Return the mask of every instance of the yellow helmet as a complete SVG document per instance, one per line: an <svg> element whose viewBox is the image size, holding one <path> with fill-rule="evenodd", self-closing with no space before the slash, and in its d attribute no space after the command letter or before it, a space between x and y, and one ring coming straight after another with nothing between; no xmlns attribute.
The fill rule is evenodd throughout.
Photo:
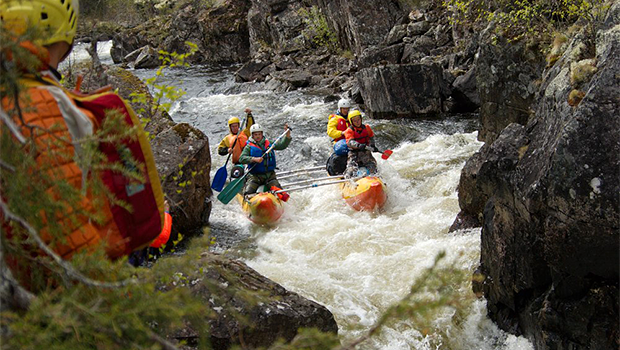
<svg viewBox="0 0 620 350"><path fill-rule="evenodd" d="M230 126L232 124L236 123L240 123L240 122L239 118L235 117L231 117L228 121L228 125Z"/></svg>
<svg viewBox="0 0 620 350"><path fill-rule="evenodd" d="M360 111L358 110L354 110L348 113L348 120L351 125L352 123L352 119L357 116L360 116L361 119L362 115Z"/></svg>
<svg viewBox="0 0 620 350"><path fill-rule="evenodd" d="M43 31L44 36L41 42L42 45L48 45L57 42L64 41L71 45L76 34L77 26L77 19L79 12L79 4L77 0L0 0L0 20L3 27L18 34L23 34L29 26L35 27Z"/></svg>

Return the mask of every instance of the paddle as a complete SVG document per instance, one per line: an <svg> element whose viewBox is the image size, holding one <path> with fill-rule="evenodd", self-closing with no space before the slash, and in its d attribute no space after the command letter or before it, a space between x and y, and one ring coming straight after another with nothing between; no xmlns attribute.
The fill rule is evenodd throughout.
<svg viewBox="0 0 620 350"><path fill-rule="evenodd" d="M382 154L381 158L385 160L386 160L392 155L393 151L388 149L382 152L375 146L372 146L374 151Z"/></svg>
<svg viewBox="0 0 620 350"><path fill-rule="evenodd" d="M216 198L224 204L228 204L236 195L243 187L245 178L250 172L258 163L254 163L242 177L236 179L227 185ZM288 131L293 129L289 128L275 140L272 144L263 155L263 157L269 154L273 149L277 143L281 138L285 136Z"/></svg>
<svg viewBox="0 0 620 350"><path fill-rule="evenodd" d="M296 187L287 189L283 189L273 192L276 194L285 192L289 192L301 190L309 188L313 188L323 186L337 184L346 182L350 181L354 181L360 178L361 177L355 177L357 178L353 178L340 180L330 182L316 183L304 186Z"/></svg>
<svg viewBox="0 0 620 350"><path fill-rule="evenodd" d="M219 168L214 176L211 187L214 191L220 192L223 188L225 184L226 180L228 176L227 171L227 164L232 154L232 151L228 156L224 165L220 168ZM238 140L239 136L242 131L243 124L244 124L247 117L247 113L239 126L239 128L236 139L230 149L234 149L235 146Z"/></svg>

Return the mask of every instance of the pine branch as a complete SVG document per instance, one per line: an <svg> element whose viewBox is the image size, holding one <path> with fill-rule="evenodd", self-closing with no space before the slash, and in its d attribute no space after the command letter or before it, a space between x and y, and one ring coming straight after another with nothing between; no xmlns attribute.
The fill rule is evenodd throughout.
<svg viewBox="0 0 620 350"><path fill-rule="evenodd" d="M74 269L72 265L57 254L44 242L36 230L27 222L22 218L12 213L4 201L0 200L0 207L6 220L11 220L17 223L28 231L29 235L33 238L39 247L41 249L55 261L64 271L66 276L83 284L91 287L102 288L120 288L128 285L137 283L138 281L132 278L117 282L107 282L97 281L89 278Z"/></svg>

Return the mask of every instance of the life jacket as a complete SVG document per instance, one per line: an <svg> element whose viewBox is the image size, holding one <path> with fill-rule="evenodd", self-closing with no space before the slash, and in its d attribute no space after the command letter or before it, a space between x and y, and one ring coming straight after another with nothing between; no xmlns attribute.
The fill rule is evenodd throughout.
<svg viewBox="0 0 620 350"><path fill-rule="evenodd" d="M347 119L338 113L337 114L333 114L329 115L328 122L333 118L337 118L338 120L335 128L339 131L342 131L343 133L340 137L334 139L333 141L336 142L340 140L345 139L344 134L344 131L349 127L349 123Z"/></svg>
<svg viewBox="0 0 620 350"><path fill-rule="evenodd" d="M234 164L238 164L239 158L241 154L244 147L246 146L248 138L243 132L240 132L237 142L235 143L236 138L237 140L237 135L230 134L226 136L228 147L232 147L232 160ZM233 146L234 143L234 148Z"/></svg>
<svg viewBox="0 0 620 350"><path fill-rule="evenodd" d="M364 144L368 145L370 142L371 133L370 128L368 125L363 124L360 128L355 128L352 124L349 128L352 132L352 136L351 138L347 137L347 144L350 139L352 139L362 144Z"/></svg>
<svg viewBox="0 0 620 350"><path fill-rule="evenodd" d="M269 171L275 170L276 164L275 152L271 152L267 155L267 159L260 163L254 163L249 165L250 173L255 174L263 174ZM267 140L265 140L265 151L253 141L247 141L250 148L250 157L263 157L263 155L270 146L270 142ZM267 166L264 164L267 163Z"/></svg>
<svg viewBox="0 0 620 350"><path fill-rule="evenodd" d="M125 121L129 127L136 126L139 130L136 138L114 143L100 143L99 150L106 155L109 163L121 163L129 155L144 166L142 173L144 181L138 182L112 170L100 171L102 181L113 196L131 206L132 212L109 202L104 194L96 198L93 193L86 193L80 203L84 211L94 213L94 202L105 203L98 208L102 223L92 223L88 216L76 213L65 213L66 241L53 245L54 251L67 260L78 250L94 248L101 240L106 241L105 248L109 257L116 258L147 246L161 231L164 220L163 197L161 186L148 139L142 128L139 120L131 108L116 94L109 92L90 95L86 95L66 90L51 78L26 76L21 82L27 87L20 96L20 102L25 95L29 104L22 114L25 123L45 129L55 126L54 134L69 141L91 134L101 126L105 118L106 111L116 109L125 116ZM76 188L81 189L85 175L73 158L75 151L73 143L67 142L62 145L60 150L65 157L59 161L49 153L49 137L36 133L35 140L39 152L35 158L40 168L49 167L51 163L56 167L49 172L52 179L60 176ZM51 237L42 228L41 235L46 243L50 243ZM31 128L21 127L21 131L25 137L31 136ZM3 108L11 107L7 97L2 102ZM57 220L57 217L44 217L44 220ZM53 149L56 154L59 149Z"/></svg>

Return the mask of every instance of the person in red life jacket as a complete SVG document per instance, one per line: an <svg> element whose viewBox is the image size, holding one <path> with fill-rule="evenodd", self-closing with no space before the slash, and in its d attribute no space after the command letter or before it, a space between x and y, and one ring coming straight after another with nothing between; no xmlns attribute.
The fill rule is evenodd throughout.
<svg viewBox="0 0 620 350"><path fill-rule="evenodd" d="M346 168L348 148L346 146L344 133L350 125L347 117L351 104L349 100L344 98L338 101L338 110L336 113L329 116L327 127L327 133L333 142L334 152L329 158L326 165L326 169L329 175L339 175L343 174Z"/></svg>
<svg viewBox="0 0 620 350"><path fill-rule="evenodd" d="M20 84L23 88L15 99L8 94L2 94L2 110L6 111L23 136L29 140L25 147L24 153L36 149L34 172L43 172L49 175L51 186L47 192L60 201L64 200L62 188L53 184L64 181L82 192L78 209L67 207L63 217L64 239L50 237L46 223L40 228L41 236L61 258L68 259L77 251L84 249L93 249L103 241L108 257L117 258L147 246L161 232L164 221L163 194L149 142L138 118L130 106L116 94L110 91L88 95L66 89L58 83L61 77L57 70L59 63L67 57L72 49L77 27L79 8L78 0L1 0L0 7L0 29L17 39L31 26L37 27L39 36L31 42L17 43L32 53L41 62L36 72L20 71ZM127 168L136 166L122 160L130 156L145 166L140 171L144 177L143 181L132 180L110 169L98 172L111 195L131 206L132 211L113 203L105 193L94 194L85 187L92 172L86 165L80 166L75 159L81 154L80 141L92 137L101 127L108 111L117 111L129 126L135 126L138 131L135 138L116 143L99 143L99 151L106 155L110 164L121 164ZM50 126L54 126L54 138L71 141L60 143L51 150L49 144ZM42 212L43 222L55 219ZM90 218L97 213L101 219L95 222ZM12 236L16 241L23 237Z"/></svg>
<svg viewBox="0 0 620 350"><path fill-rule="evenodd" d="M275 152L271 151L268 155L264 156L264 154L271 145L269 141L264 137L263 129L259 124L255 124L250 128L251 136L239 159L240 163L247 164L250 172L247 176L243 192L246 197L251 194L256 193L259 187L263 184L268 189L274 186L280 189L280 185L275 174L276 160ZM288 126L286 123L284 127L287 132L285 137L280 139L274 146L274 150L283 150L287 148L292 139Z"/></svg>
<svg viewBox="0 0 620 350"><path fill-rule="evenodd" d="M362 113L358 110L354 110L349 113L348 118L351 125L345 132L346 143L349 149L347 166L345 178L358 177L357 172L360 167L365 167L371 175L377 173L377 163L372 155L371 150L377 151L374 141L374 133L368 124L362 124Z"/></svg>
<svg viewBox="0 0 620 350"><path fill-rule="evenodd" d="M228 120L228 126L230 133L223 138L218 147L218 154L222 156L227 156L232 153L232 161L234 165L231 174L232 178L236 178L243 175L243 167L238 165L241 153L245 146L250 135L250 128L255 122L252 112L250 108L245 108L246 117L246 127L240 134L239 131L241 127L239 118L233 117Z"/></svg>

